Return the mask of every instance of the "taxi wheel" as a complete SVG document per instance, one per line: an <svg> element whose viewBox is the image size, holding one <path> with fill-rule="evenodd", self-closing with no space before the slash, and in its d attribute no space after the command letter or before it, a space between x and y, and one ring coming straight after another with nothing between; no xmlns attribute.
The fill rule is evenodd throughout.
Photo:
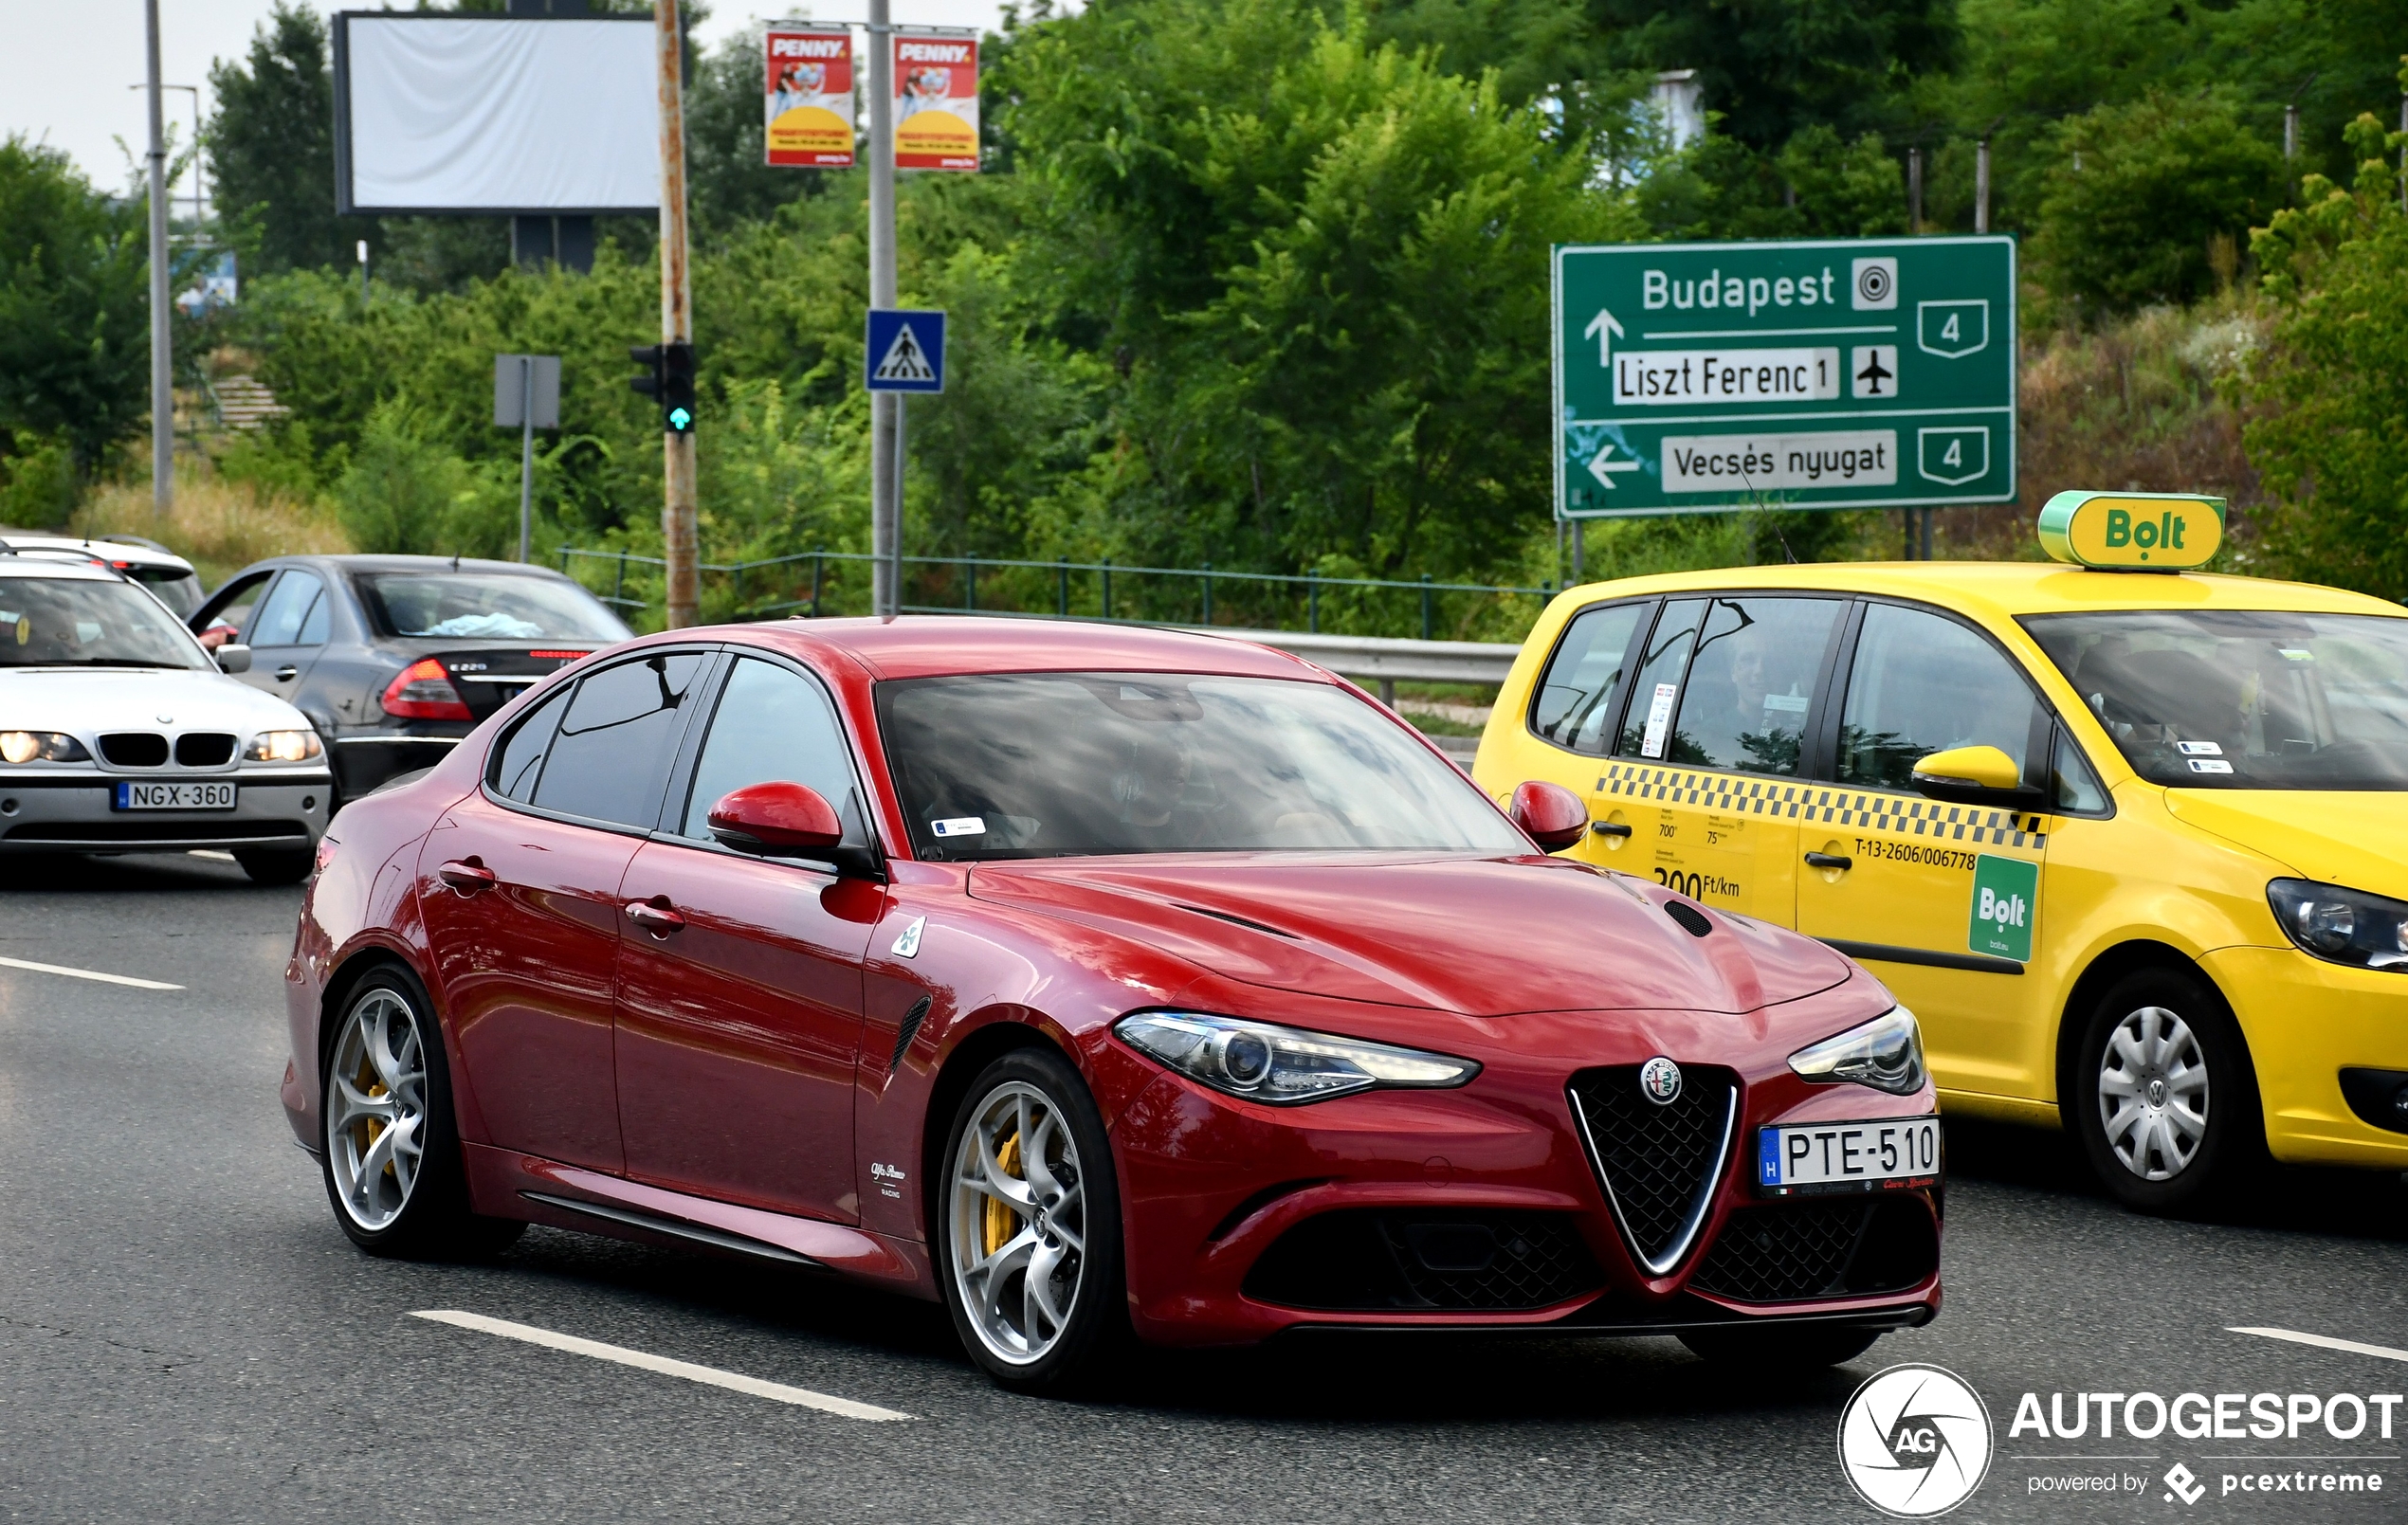
<svg viewBox="0 0 2408 1525"><path fill-rule="evenodd" d="M2070 1098L2073 1121L2094 1171L2112 1195L2138 1211L2173 1214L2196 1210L2244 1181L2263 1156L2263 1133L2253 1072L2230 1010L2213 989L2194 975L2169 969L2149 969L2126 976L2112 987L2092 1011L2077 1053Z"/></svg>
<svg viewBox="0 0 2408 1525"><path fill-rule="evenodd" d="M310 849L256 849L236 851L233 856L247 877L255 883L265 885L287 885L297 883L307 878L313 867L314 854Z"/></svg>
<svg viewBox="0 0 2408 1525"><path fill-rule="evenodd" d="M1848 1328L1742 1328L1684 1331L1678 1337L1694 1354L1707 1362L1768 1372L1803 1372L1844 1364L1864 1353L1880 1336L1881 1332Z"/></svg>
<svg viewBox="0 0 2408 1525"><path fill-rule="evenodd" d="M998 1385L1026 1393L1056 1393L1079 1389L1109 1371L1128 1338L1118 1195L1108 1142L1085 1086L1068 1063L1051 1052L1023 1048L995 1061L975 1080L951 1124L939 1189L939 1271L949 1313L966 1352Z"/></svg>
<svg viewBox="0 0 2408 1525"><path fill-rule="evenodd" d="M444 1049L425 990L408 971L390 966L369 972L347 995L325 1051L320 1139L324 1183L338 1222L352 1242L374 1255L415 1258L484 1256L504 1249L525 1230L523 1221L480 1217L470 1211Z"/></svg>

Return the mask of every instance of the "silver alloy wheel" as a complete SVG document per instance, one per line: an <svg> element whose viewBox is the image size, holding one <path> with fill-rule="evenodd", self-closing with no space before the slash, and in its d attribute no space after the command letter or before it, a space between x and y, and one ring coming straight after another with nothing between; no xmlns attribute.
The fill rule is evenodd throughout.
<svg viewBox="0 0 2408 1525"><path fill-rule="evenodd" d="M408 1206L419 1172L426 1111L426 1062L418 1017L399 992L379 986L357 1002L347 1014L335 1046L326 1091L326 1138L335 1183L344 1210L361 1230L374 1233L391 1225Z"/></svg>
<svg viewBox="0 0 2408 1525"><path fill-rule="evenodd" d="M2121 1163L2140 1179L2162 1182L2174 1178L2192 1163L2205 1136L2211 1098L2205 1057L2196 1035L2179 1014L2162 1007L2147 1006L2130 1012L2110 1031L2099 1064L2099 1106L2107 1142Z"/></svg>
<svg viewBox="0 0 2408 1525"><path fill-rule="evenodd" d="M1085 1262L1085 1199L1076 1143L1056 1103L1034 1085L1013 1080L994 1088L978 1103L961 1138L948 1186L952 1273L957 1292L981 1342L995 1357L1017 1366L1034 1363L1055 1345L1075 1312Z"/></svg>

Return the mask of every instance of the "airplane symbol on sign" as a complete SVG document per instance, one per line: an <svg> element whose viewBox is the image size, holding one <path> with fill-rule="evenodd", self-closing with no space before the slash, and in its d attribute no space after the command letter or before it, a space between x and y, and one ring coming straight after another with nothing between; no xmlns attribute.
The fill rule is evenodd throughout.
<svg viewBox="0 0 2408 1525"><path fill-rule="evenodd" d="M1868 395L1881 395L1881 382L1892 378L1894 372L1883 368L1877 348L1869 356L1865 368L1856 373L1856 379L1866 384L1865 390Z"/></svg>
<svg viewBox="0 0 2408 1525"><path fill-rule="evenodd" d="M1611 443L1603 444L1588 464L1588 470L1603 488L1610 490L1616 487L1612 475L1639 470L1642 464L1639 461L1609 462L1615 448Z"/></svg>

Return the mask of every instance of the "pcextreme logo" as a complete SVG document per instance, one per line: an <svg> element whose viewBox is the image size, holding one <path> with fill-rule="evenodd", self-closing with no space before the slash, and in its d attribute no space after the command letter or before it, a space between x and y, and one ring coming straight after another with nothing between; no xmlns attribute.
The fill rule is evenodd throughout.
<svg viewBox="0 0 2408 1525"><path fill-rule="evenodd" d="M1853 1489L1873 1508L1898 1518L1930 1518L1949 1512L1974 1494L1988 1470L1993 1449L1993 1425L1981 1398L1965 1380L1939 1366L1904 1364L1879 1371L1856 1389L1842 1411L1837 1437L1840 1464Z"/></svg>

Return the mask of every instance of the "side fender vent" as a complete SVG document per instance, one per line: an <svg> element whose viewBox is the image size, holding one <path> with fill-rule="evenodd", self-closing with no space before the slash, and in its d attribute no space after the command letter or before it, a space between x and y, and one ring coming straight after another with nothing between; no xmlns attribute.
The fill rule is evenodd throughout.
<svg viewBox="0 0 2408 1525"><path fill-rule="evenodd" d="M932 996L923 993L908 1009L900 1026L889 1066L889 1076L900 1071L903 1059L932 1007Z"/></svg>

